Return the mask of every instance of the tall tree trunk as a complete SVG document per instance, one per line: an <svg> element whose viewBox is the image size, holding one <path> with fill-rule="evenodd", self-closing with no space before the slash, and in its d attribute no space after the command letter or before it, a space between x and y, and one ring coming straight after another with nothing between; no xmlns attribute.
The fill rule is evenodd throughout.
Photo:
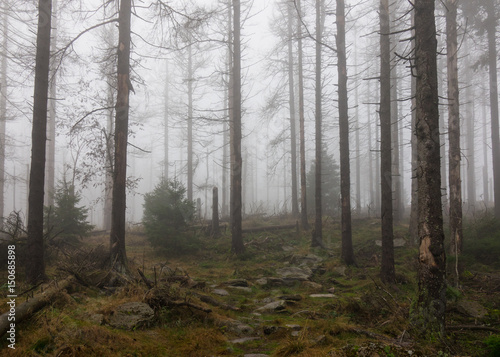
<svg viewBox="0 0 500 357"><path fill-rule="evenodd" d="M391 80L391 137L392 159L392 172L393 194L394 195L393 202L393 219L397 222L401 221L403 209L401 185L401 181L400 158L399 126L398 97L398 85L397 66L396 61L393 61L391 66L393 74Z"/></svg>
<svg viewBox="0 0 500 357"><path fill-rule="evenodd" d="M500 219L500 149L499 126L498 92L496 58L497 54L496 37L496 25L495 6L492 0L487 0L487 7L488 16L487 21L488 57L490 84L490 100L491 122L492 152L494 189L495 215L496 219Z"/></svg>
<svg viewBox="0 0 500 357"><path fill-rule="evenodd" d="M167 58L166 62L166 66L164 94L164 156L163 175L166 180L169 176L169 115L170 117L169 109L170 105L169 100L169 79L170 75L169 70L169 61Z"/></svg>
<svg viewBox="0 0 500 357"><path fill-rule="evenodd" d="M233 44L233 64L232 109L233 113L232 122L232 132L233 134L231 158L232 163L231 176L231 217L232 251L237 254L242 254L245 250L243 243L242 230L242 166L241 143L242 136L241 129L242 114L241 111L241 50L240 27L240 0L233 0L234 19L233 30L234 37Z"/></svg>
<svg viewBox="0 0 500 357"><path fill-rule="evenodd" d="M52 4L51 0L40 0L38 8L39 17L38 22L36 49L34 95L33 112L31 168L29 181L28 210L28 226L26 279L28 283L35 284L45 279L44 244L43 219L44 188L45 172L46 144L48 93L48 86L50 50L51 16Z"/></svg>
<svg viewBox="0 0 500 357"><path fill-rule="evenodd" d="M121 0L120 4L119 21L119 35L117 71L117 92L115 126L115 147L113 181L112 223L111 227L110 238L111 263L116 271L122 273L129 273L125 244L126 206L126 181L127 159L128 124L129 118L129 94L132 89L130 79L130 45L131 23L131 0Z"/></svg>
<svg viewBox="0 0 500 357"><path fill-rule="evenodd" d="M415 36L416 46L415 50L416 62L416 130L418 153L417 166L418 188L418 213L419 217L418 234L420 239L419 254L419 266L418 273L419 287L415 309L413 310L412 321L417 332L426 337L444 337L446 299L445 268L446 261L444 243L441 191L439 119L438 98L437 63L437 48L436 31L434 14L435 4L434 0L415 0Z"/></svg>
<svg viewBox="0 0 500 357"><path fill-rule="evenodd" d="M297 138L296 131L296 123L294 83L294 72L293 49L292 44L293 38L292 21L293 23L292 9L293 3L288 3L287 6L288 19L287 23L288 31L288 67L289 101L290 116L291 154L291 167L292 195L291 199L292 207L292 215L297 218L298 214L298 198L297 175L297 148L296 142Z"/></svg>
<svg viewBox="0 0 500 357"><path fill-rule="evenodd" d="M446 5L446 30L447 52L447 69L448 91L448 125L449 147L449 212L451 244L451 252L454 256L460 254L462 246L462 206L461 187L460 164L461 159L460 144L459 86L458 85L458 58L457 35L457 0L447 0Z"/></svg>
<svg viewBox="0 0 500 357"><path fill-rule="evenodd" d="M6 132L7 110L7 63L8 43L8 2L4 0L4 10L2 22L3 32L2 45L3 53L0 65L0 118L0 229L3 228L5 203L5 179L6 177L5 172Z"/></svg>
<svg viewBox="0 0 500 357"><path fill-rule="evenodd" d="M417 186L418 188L417 169L417 142L416 133L414 129L416 126L416 79L413 74L411 78L411 137L410 141L411 147L411 191L410 214L409 232L411 245L417 244L418 240L418 193ZM414 20L415 12L413 8L411 16L412 28L414 28ZM412 29L412 37L414 38L415 31ZM413 39L412 43L412 47L415 48L415 43Z"/></svg>
<svg viewBox="0 0 500 357"><path fill-rule="evenodd" d="M54 206L55 174L55 152L56 130L56 107L57 85L56 67L54 61L51 64L50 72L51 76L49 84L48 120L47 124L48 128L47 133L47 139L46 178L45 201L47 206ZM56 51L57 47L57 29L58 25L57 14L57 0L53 0L52 27L51 52L53 55Z"/></svg>
<svg viewBox="0 0 500 357"><path fill-rule="evenodd" d="M372 129L371 110L368 110L367 116L368 136L368 162L369 168L368 166L369 184L369 215L371 218L371 210L374 206L375 202L374 186L376 186L373 170L373 166L372 141ZM371 98L371 86L369 80L366 88L367 90L367 98Z"/></svg>
<svg viewBox="0 0 500 357"><path fill-rule="evenodd" d="M341 220L342 240L342 259L346 265L355 265L352 241L351 214L350 179L349 138L348 96L347 91L347 66L345 36L345 5L344 0L337 0L336 20L337 28L336 44L337 48L338 90L339 124L340 138L340 180L341 202L342 216Z"/></svg>
<svg viewBox="0 0 500 357"><path fill-rule="evenodd" d="M302 15L302 10L300 0L295 0L297 1L296 5L298 10L299 21L297 21L297 29L298 47L297 51L298 63L298 75L299 117L300 137L299 141L300 151L300 171L301 193L301 223L302 229L307 230L309 227L307 209L307 193L306 170L305 145L305 126L304 91L303 68L303 58L302 35L302 23L301 19Z"/></svg>
<svg viewBox="0 0 500 357"><path fill-rule="evenodd" d="M189 44L188 49L187 80L188 102L187 125L187 199L192 202L193 199L193 128L192 124L193 118L193 79L192 46L193 45Z"/></svg>
<svg viewBox="0 0 500 357"><path fill-rule="evenodd" d="M315 227L313 232L311 246L317 246L322 245L322 199L321 194L322 184L321 182L322 152L322 79L321 41L322 39L322 18L323 0L316 0L316 40L315 49L316 53L315 66L315 136Z"/></svg>
<svg viewBox="0 0 500 357"><path fill-rule="evenodd" d="M381 206L382 244L381 279L385 282L395 282L395 277L393 235L392 182L391 131L390 62L390 34L389 11L389 4L388 0L381 0L380 5L380 37L381 59L380 82L380 134L381 141L380 146L381 164L380 168L381 188Z"/></svg>
<svg viewBox="0 0 500 357"><path fill-rule="evenodd" d="M482 106L483 129L483 133L482 137L483 141L483 197L485 208L489 207L489 200L488 165L487 166L488 160L488 151L489 151L487 143L487 127L486 108L486 104L482 102L481 108ZM484 98L488 97L485 94L483 97Z"/></svg>

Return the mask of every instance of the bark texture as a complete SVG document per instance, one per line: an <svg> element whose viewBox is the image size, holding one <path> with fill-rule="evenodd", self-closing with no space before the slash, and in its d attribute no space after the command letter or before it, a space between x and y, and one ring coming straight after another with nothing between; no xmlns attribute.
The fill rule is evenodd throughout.
<svg viewBox="0 0 500 357"><path fill-rule="evenodd" d="M45 169L48 95L48 87L50 48L51 16L52 4L51 0L40 0L38 9L39 17L38 22L36 56L33 113L31 168L29 181L28 212L28 227L27 252L28 256L26 270L26 278L28 283L35 284L45 279L44 245L43 216Z"/></svg>
<svg viewBox="0 0 500 357"><path fill-rule="evenodd" d="M336 44L337 48L338 90L339 122L340 138L340 177L341 205L342 255L342 259L346 265L351 265L355 264L352 242L351 211L351 202L350 190L351 186L350 177L349 140L349 126L348 107L346 49L345 38L345 5L344 0L337 0L336 20L337 26Z"/></svg>
<svg viewBox="0 0 500 357"><path fill-rule="evenodd" d="M395 282L393 231L392 172L391 141L391 123L390 70L390 33L389 10L389 0L381 0L380 5L380 49L381 53L380 86L380 109L379 113L380 117L380 154L381 158L380 167L381 195L382 254L381 265L381 279L385 282Z"/></svg>
<svg viewBox="0 0 500 357"><path fill-rule="evenodd" d="M417 0L415 4L416 74L416 125L415 129L417 140L418 213L419 257L419 267L418 272L419 288L416 302L412 314L413 326L421 336L437 338L444 335L446 299L445 268L445 258L441 193L440 150L438 96L437 67L436 59L437 51L436 31L434 13L434 0Z"/></svg>
<svg viewBox="0 0 500 357"><path fill-rule="evenodd" d="M458 67L457 26L457 0L447 0L446 5L447 65L448 95L448 126L449 148L449 210L451 246L451 254L460 254L462 247L462 207L461 184L460 163L461 159L460 144L460 127L459 104Z"/></svg>
<svg viewBox="0 0 500 357"><path fill-rule="evenodd" d="M119 16L119 34L117 72L117 93L115 123L115 147L113 181L112 219L110 237L111 263L116 270L121 273L129 273L128 263L126 254L125 243L126 209L126 181L127 159L128 126L129 116L129 94L132 89L130 78L130 44L131 22L131 0L121 0Z"/></svg>

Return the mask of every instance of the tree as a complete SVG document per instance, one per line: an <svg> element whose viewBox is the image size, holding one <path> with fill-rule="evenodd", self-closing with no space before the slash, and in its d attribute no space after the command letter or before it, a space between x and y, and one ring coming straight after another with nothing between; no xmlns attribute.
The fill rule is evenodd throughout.
<svg viewBox="0 0 500 357"><path fill-rule="evenodd" d="M232 75L233 79L232 84L232 109L231 132L232 136L231 149L231 200L230 204L231 208L231 223L232 245L232 251L237 254L241 254L246 250L243 244L242 229L242 179L241 128L241 58L240 19L240 0L233 0L233 62Z"/></svg>
<svg viewBox="0 0 500 357"><path fill-rule="evenodd" d="M112 202L112 217L110 237L110 251L111 263L116 271L123 273L129 272L125 246L126 190L127 149L128 133L129 109L129 93L132 89L130 78L130 64L131 0L121 0L120 4L119 21L119 36L117 64L117 93L115 121L115 145Z"/></svg>
<svg viewBox="0 0 500 357"><path fill-rule="evenodd" d="M391 113L390 74L391 70L390 65L390 33L389 10L389 0L380 0L380 51L381 55L380 70L380 139L381 137L380 148L381 163L380 167L381 187L381 206L382 244L381 277L382 281L387 282L395 282L394 256L393 235L392 168L391 145Z"/></svg>
<svg viewBox="0 0 500 357"><path fill-rule="evenodd" d="M322 58L321 54L322 50L322 38L324 18L323 14L324 6L324 2L321 0L316 0L316 16L315 59L315 163L316 161L315 170L315 225L312 237L311 246L318 246L322 245L322 203L321 180L322 170L321 165L322 161L321 157L322 151L322 70Z"/></svg>
<svg viewBox="0 0 500 357"><path fill-rule="evenodd" d="M447 66L448 88L448 125L449 147L449 207L451 246L451 253L457 255L461 252L462 244L462 206L461 187L460 164L461 159L460 144L460 123L459 100L458 71L457 23L457 0L447 0L446 5L446 25L447 47ZM469 202L472 198L473 197L469 197Z"/></svg>
<svg viewBox="0 0 500 357"><path fill-rule="evenodd" d="M334 161L333 155L329 155L324 145L323 145L321 154L322 162L321 164L322 170L321 190L322 194L322 213L330 215L337 215L339 211L340 191L340 186L339 165ZM314 208L314 194L316 191L316 161L313 161L310 167L310 169L307 175L307 196L309 200L309 204Z"/></svg>
<svg viewBox="0 0 500 357"><path fill-rule="evenodd" d="M64 179L59 186L55 188L54 197L54 202L53 206L46 207L45 211L46 229L54 238L58 237L65 243L75 244L83 237L87 235L94 228L87 220L89 210L85 207L78 206L81 200L81 195L75 191L75 187Z"/></svg>
<svg viewBox="0 0 500 357"><path fill-rule="evenodd" d="M345 5L344 0L337 0L336 23L337 21L337 34L336 39L338 63L337 62L338 76L338 93L340 144L340 164L341 184L340 182L342 218L341 220L342 242L342 260L348 265L354 265L354 256L352 242L351 213L350 176L349 145L349 128L348 105L347 82L347 66L345 38Z"/></svg>
<svg viewBox="0 0 500 357"><path fill-rule="evenodd" d="M33 108L32 141L31 169L30 173L28 201L29 205L28 216L28 262L26 268L26 278L28 283L35 284L45 279L44 245L43 214L46 148L47 113L50 48L51 18L52 6L51 0L39 0L38 11L38 19L36 51L34 97Z"/></svg>
<svg viewBox="0 0 500 357"><path fill-rule="evenodd" d="M156 186L152 192L145 194L144 199L144 204L143 223L148 239L153 247L164 248L176 252L185 250L189 248L193 241L192 235L184 230L194 218L195 208L194 202L186 198L186 188L179 182L175 180L170 180L163 178Z"/></svg>
<svg viewBox="0 0 500 357"><path fill-rule="evenodd" d="M418 333L427 337L444 336L446 299L445 268L445 258L441 192L440 154L437 66L437 44L434 11L435 7L434 0L416 0L415 5L415 54L416 80L416 125L415 130L417 142L418 214L419 218L418 233L420 241L419 250L418 284L419 288L412 316L412 322Z"/></svg>
<svg viewBox="0 0 500 357"><path fill-rule="evenodd" d="M0 228L2 227L4 219L4 208L5 204L4 200L5 186L5 181L6 177L5 172L6 132L7 110L7 66L8 38L7 34L9 25L7 8L5 8L3 14L2 25L3 31L2 46L3 54L0 63L0 138Z"/></svg>

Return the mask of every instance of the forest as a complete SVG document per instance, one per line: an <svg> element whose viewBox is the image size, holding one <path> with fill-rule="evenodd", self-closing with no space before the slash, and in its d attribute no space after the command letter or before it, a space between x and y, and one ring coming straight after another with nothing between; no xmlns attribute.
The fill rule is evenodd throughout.
<svg viewBox="0 0 500 357"><path fill-rule="evenodd" d="M499 0L254 0L158 0L134 2L130 0L0 0L0 354L7 356L241 356L245 357L328 356L500 356L500 139L497 67Z"/></svg>

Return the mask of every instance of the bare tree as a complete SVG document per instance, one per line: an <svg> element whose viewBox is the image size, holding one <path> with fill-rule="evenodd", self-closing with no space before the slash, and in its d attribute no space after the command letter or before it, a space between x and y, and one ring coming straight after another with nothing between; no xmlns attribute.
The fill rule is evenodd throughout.
<svg viewBox="0 0 500 357"><path fill-rule="evenodd" d="M8 29L9 25L8 16L8 11L7 6L5 6L2 18L2 27L3 31L2 46L3 54L0 63L0 139L0 229L3 225L5 202L4 203L5 183L6 178L5 171L6 136L7 106L7 62L8 40ZM6 1L3 5L7 5Z"/></svg>
<svg viewBox="0 0 500 357"><path fill-rule="evenodd" d="M130 77L130 55L131 13L131 0L121 0L120 4L119 19L119 29L117 67L117 92L115 122L115 143L113 185L112 217L110 237L111 261L115 270L121 273L129 273L125 244L126 206L126 181L127 159L127 150L129 123L129 95L132 88Z"/></svg>
<svg viewBox="0 0 500 357"><path fill-rule="evenodd" d="M38 22L36 48L35 77L33 111L31 168L29 181L28 212L28 240L26 278L28 283L35 284L45 279L43 216L46 149L47 114L48 100L51 22L52 0L40 0L38 7Z"/></svg>
<svg viewBox="0 0 500 357"><path fill-rule="evenodd" d="M416 125L415 129L417 141L418 214L419 218L418 233L420 241L419 250L419 264L418 273L419 287L415 309L413 310L412 321L417 331L424 336L444 336L446 300L445 266L446 262L444 242L441 190L439 122L437 67L437 45L435 21L434 15L435 5L434 0L415 0L415 49L416 83Z"/></svg>

